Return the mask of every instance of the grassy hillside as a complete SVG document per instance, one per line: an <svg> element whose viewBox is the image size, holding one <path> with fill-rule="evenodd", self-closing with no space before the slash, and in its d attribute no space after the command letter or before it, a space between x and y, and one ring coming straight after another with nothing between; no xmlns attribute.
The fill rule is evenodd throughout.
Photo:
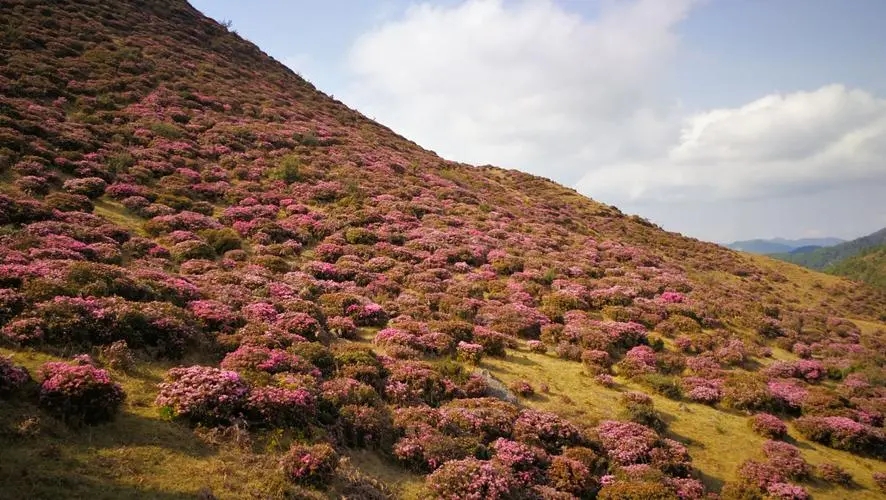
<svg viewBox="0 0 886 500"><path fill-rule="evenodd" d="M886 244L881 246L869 248L852 257L840 261L828 267L826 272L841 276L873 286L882 289L886 289Z"/></svg>
<svg viewBox="0 0 886 500"><path fill-rule="evenodd" d="M539 177L494 167L475 167L446 161L336 101L181 0L58 1L0 0L0 355L0 498L539 498L700 498L710 491L728 498L868 498L882 497L886 414L886 293L762 256L744 254L675 234ZM758 418L776 440L769 442L750 426Z"/></svg>

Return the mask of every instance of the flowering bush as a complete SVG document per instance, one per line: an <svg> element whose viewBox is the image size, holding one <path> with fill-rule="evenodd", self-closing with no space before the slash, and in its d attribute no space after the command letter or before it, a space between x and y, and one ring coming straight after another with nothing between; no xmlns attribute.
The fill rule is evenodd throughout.
<svg viewBox="0 0 886 500"><path fill-rule="evenodd" d="M314 396L307 389L294 389L275 387L260 387L252 389L245 402L244 408L247 416L256 424L270 427L299 426L306 424L312 420L316 411Z"/></svg>
<svg viewBox="0 0 886 500"><path fill-rule="evenodd" d="M850 473L838 465L833 463L821 463L816 468L816 475L827 482L843 486L849 486L853 483L853 479Z"/></svg>
<svg viewBox="0 0 886 500"><path fill-rule="evenodd" d="M519 396L524 397L529 397L535 395L535 390L529 382L525 380L516 380L509 385L509 389L513 392Z"/></svg>
<svg viewBox="0 0 886 500"><path fill-rule="evenodd" d="M801 456L799 449L793 445L780 441L768 440L763 445L763 453L768 458L768 463L774 467L787 477L794 479L803 479L809 476L810 471L810 467Z"/></svg>
<svg viewBox="0 0 886 500"><path fill-rule="evenodd" d="M384 393L387 399L400 405L419 404L427 404L435 406L450 398L451 394L447 387L442 376L426 363L411 361L403 361L391 366Z"/></svg>
<svg viewBox="0 0 886 500"><path fill-rule="evenodd" d="M269 374L284 373L282 372L307 374L317 377L321 376L319 369L299 356L282 349L270 349L262 346L245 345L226 355L220 364L223 369L234 371L253 372L264 372Z"/></svg>
<svg viewBox="0 0 886 500"><path fill-rule="evenodd" d="M395 444L393 450L395 456L419 471L432 471L444 464L453 460L459 460L474 456L480 447L480 443L476 437L464 436L451 436L427 427L420 427L413 430L406 436L398 440Z"/></svg>
<svg viewBox="0 0 886 500"><path fill-rule="evenodd" d="M751 373L732 373L725 381L723 385L723 402L728 406L734 409L741 410L767 410L772 406L773 402L772 396L767 386L765 379L757 374Z"/></svg>
<svg viewBox="0 0 886 500"><path fill-rule="evenodd" d="M30 375L24 367L14 365L11 358L0 355L0 397L8 396L24 387L31 379Z"/></svg>
<svg viewBox="0 0 886 500"><path fill-rule="evenodd" d="M596 430L603 446L610 458L618 464L625 465L646 462L650 459L650 455L659 438L654 430L643 425L632 422L623 422L608 420L600 423Z"/></svg>
<svg viewBox="0 0 886 500"><path fill-rule="evenodd" d="M538 340L528 340L527 343L527 347L530 352L541 354L547 354L547 346L542 342Z"/></svg>
<svg viewBox="0 0 886 500"><path fill-rule="evenodd" d="M766 490L768 497L774 500L808 500L810 497L807 491L803 487L789 483L778 482L770 484Z"/></svg>
<svg viewBox="0 0 886 500"><path fill-rule="evenodd" d="M563 446L578 445L584 443L584 437L579 429L570 422L553 413L528 409L521 412L513 427L513 435L515 440L521 441L531 444L540 446L550 453L557 453Z"/></svg>
<svg viewBox="0 0 886 500"><path fill-rule="evenodd" d="M637 346L630 349L618 366L620 372L629 377L633 377L648 373L652 373L656 371L656 359L655 352L648 346Z"/></svg>
<svg viewBox="0 0 886 500"><path fill-rule="evenodd" d="M494 398L478 398L474 399L459 399L451 401L442 406L439 411L439 420L437 426L447 433L457 435L476 435L484 442L489 442L499 437L510 437L514 431L515 421L519 414L518 408L513 404Z"/></svg>
<svg viewBox="0 0 886 500"><path fill-rule="evenodd" d="M874 482L881 491L886 492L886 472L874 472L872 476L874 481Z"/></svg>
<svg viewBox="0 0 886 500"><path fill-rule="evenodd" d="M623 409L620 414L620 418L624 418L631 421L651 428L659 432L665 431L666 424L660 413L654 407L652 399L646 394L638 392L628 392L622 394L619 402Z"/></svg>
<svg viewBox="0 0 886 500"><path fill-rule="evenodd" d="M589 494L597 484L587 466L577 460L562 456L554 456L547 471L548 480L548 484L560 491L571 493L577 496L582 497Z"/></svg>
<svg viewBox="0 0 886 500"><path fill-rule="evenodd" d="M776 416L766 413L760 413L755 415L751 418L750 425L754 432L762 436L772 439L780 439L787 435L787 426Z"/></svg>
<svg viewBox="0 0 886 500"><path fill-rule="evenodd" d="M683 377L680 381L682 387L685 395L689 400L700 403L713 405L720 401L722 397L722 391L723 381L720 379L713 379L702 377Z"/></svg>
<svg viewBox="0 0 886 500"><path fill-rule="evenodd" d="M378 400L379 396L373 387L354 379L348 378L340 377L324 382L321 387L321 399L336 407L342 407L346 405L365 405L372 404Z"/></svg>
<svg viewBox="0 0 886 500"><path fill-rule="evenodd" d="M426 479L428 487L435 497L444 500L504 500L518 497L520 484L507 467L500 463L493 461L481 461L474 458L450 461L444 464Z"/></svg>
<svg viewBox="0 0 886 500"><path fill-rule="evenodd" d="M522 443L503 438L499 438L490 445L496 459L510 468L516 478L524 487L540 482L544 474L544 470L550 463L550 458L544 450Z"/></svg>
<svg viewBox="0 0 886 500"><path fill-rule="evenodd" d="M354 322L351 318L343 316L335 316L327 319L327 327L330 333L339 338L355 340L357 336L357 329Z"/></svg>
<svg viewBox="0 0 886 500"><path fill-rule="evenodd" d="M337 422L342 441L345 445L361 447L388 448L393 439L393 433L390 415L384 406L377 406L350 404L339 408Z"/></svg>
<svg viewBox="0 0 886 500"><path fill-rule="evenodd" d="M604 387L611 388L615 386L615 379L611 375L607 374L600 374L594 377L594 381L598 384Z"/></svg>
<svg viewBox="0 0 886 500"><path fill-rule="evenodd" d="M184 418L194 423L201 423L211 425L228 422L242 413L249 394L249 387L236 372L197 365L189 367L173 368L167 372L165 382L159 384L159 391L155 403L171 416Z"/></svg>
<svg viewBox="0 0 886 500"><path fill-rule="evenodd" d="M482 346L485 354L495 357L501 357L505 355L505 348L508 344L507 337L503 334L488 328L478 326L474 329L473 338L473 342Z"/></svg>
<svg viewBox="0 0 886 500"><path fill-rule="evenodd" d="M800 433L809 439L838 449L853 451L868 451L883 454L886 449L886 437L883 430L840 416L820 417L810 417L796 418L794 425Z"/></svg>
<svg viewBox="0 0 886 500"><path fill-rule="evenodd" d="M457 360L476 365L481 361L484 349L482 345L461 341L456 345Z"/></svg>
<svg viewBox="0 0 886 500"><path fill-rule="evenodd" d="M308 340L316 340L321 330L321 325L315 318L308 314L301 312L287 312L278 316L273 326L289 334L300 336Z"/></svg>
<svg viewBox="0 0 886 500"><path fill-rule="evenodd" d="M321 444L309 445L293 444L281 461L286 477L295 483L316 486L325 486L332 478L338 465L339 457L335 450L327 443L319 443Z"/></svg>
<svg viewBox="0 0 886 500"><path fill-rule="evenodd" d="M73 365L61 362L45 363L41 369L43 380L40 389L39 401L40 407L60 418L72 423L94 424L111 420L119 410L125 398L122 387L112 381L107 371L88 365Z"/></svg>
<svg viewBox="0 0 886 500"><path fill-rule="evenodd" d="M125 371L131 370L135 365L135 357L125 340L119 340L108 345L101 349L101 358L111 369Z"/></svg>
<svg viewBox="0 0 886 500"><path fill-rule="evenodd" d="M792 411L801 408L809 393L802 385L802 382L791 379L772 379L767 383L767 387L773 398L784 409Z"/></svg>
<svg viewBox="0 0 886 500"><path fill-rule="evenodd" d="M104 194L108 184L102 179L97 177L86 177L88 178L70 179L65 181L62 188L69 193L86 196L89 198L96 198Z"/></svg>

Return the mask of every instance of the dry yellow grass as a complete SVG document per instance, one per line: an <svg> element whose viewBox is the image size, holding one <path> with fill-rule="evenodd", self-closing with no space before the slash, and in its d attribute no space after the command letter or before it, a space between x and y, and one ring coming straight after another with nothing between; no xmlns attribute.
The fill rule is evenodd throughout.
<svg viewBox="0 0 886 500"><path fill-rule="evenodd" d="M578 422L592 425L601 419L614 418L619 411L618 400L620 393L626 390L644 390L639 386L617 376L618 386L612 389L601 387L586 375L580 363L563 360L551 355L542 355L521 351L511 351L506 359L485 358L481 366L506 384L519 379L530 381L536 389L543 383L550 388L548 393L522 401L526 405L557 412ZM737 467L746 459L761 458L761 446L765 439L752 432L748 425L747 416L698 404L677 402L655 394L651 394L657 409L663 413L669 425L667 434L680 441L686 443L700 477L709 488L719 489L725 481L735 480ZM816 498L873 500L884 498L872 481L872 472L886 470L886 463L828 448L801 438L797 432L791 429L790 436L801 449L805 459L812 464L831 462L838 464L852 474L859 487L851 489L832 487L817 481L804 484Z"/></svg>

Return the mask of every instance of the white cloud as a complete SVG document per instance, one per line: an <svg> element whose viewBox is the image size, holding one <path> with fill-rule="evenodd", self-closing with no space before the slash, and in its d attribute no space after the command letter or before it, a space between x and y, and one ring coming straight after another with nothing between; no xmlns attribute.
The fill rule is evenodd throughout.
<svg viewBox="0 0 886 500"><path fill-rule="evenodd" d="M658 156L601 166L586 173L578 185L582 191L592 194L603 194L621 200L741 199L813 191L865 182L886 182L886 100L877 98L864 91L848 89L840 85L829 85L814 91L767 96L738 108L713 110L688 117L683 122L680 138Z"/></svg>
<svg viewBox="0 0 886 500"><path fill-rule="evenodd" d="M678 26L698 2L691 0L602 1L599 14L590 19L568 11L551 1L468 0L453 6L418 5L382 23L356 40L347 59L352 79L343 99L377 120L447 158L478 164L489 163L539 174L576 187L585 194L667 223L667 227L725 240L739 228L748 237L762 228L788 236L826 220L826 233L848 227L833 208L828 215L814 209L823 200L835 207L876 206L876 211L859 214L867 228L886 204L875 194L886 179L886 101L863 91L832 84L813 91L769 95L740 107L708 110L690 114L681 108L669 74L680 48ZM784 215L779 221L772 217L773 211Z"/></svg>
<svg viewBox="0 0 886 500"><path fill-rule="evenodd" d="M526 170L570 183L581 177L583 167L619 161L627 155L653 149L675 132L667 123L657 85L649 83L661 77L679 41L671 29L688 13L692 0L605 2L599 17L589 21L548 1L504 2L500 0L470 0L451 8L424 4L410 8L402 18L390 21L356 40L349 61L355 80L346 99L360 110L444 156L477 164L489 163Z"/></svg>

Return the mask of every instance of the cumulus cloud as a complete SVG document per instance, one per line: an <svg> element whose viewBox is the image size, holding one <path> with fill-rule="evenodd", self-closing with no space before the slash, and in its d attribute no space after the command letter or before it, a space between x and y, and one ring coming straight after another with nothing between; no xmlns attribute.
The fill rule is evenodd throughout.
<svg viewBox="0 0 886 500"><path fill-rule="evenodd" d="M600 165L655 148L675 132L668 124L658 85L649 84L663 73L679 42L672 29L687 13L693 2L686 0L604 3L599 16L590 21L549 1L506 3L501 0L470 0L455 6L418 5L357 39L348 59L355 81L346 98L364 112L446 157L478 164L489 163L523 169L571 184L582 176L581 165Z"/></svg>
<svg viewBox="0 0 886 500"><path fill-rule="evenodd" d="M867 92L838 85L769 95L738 107L688 112L682 108L670 71L681 49L679 25L699 2L692 0L603 1L594 16L580 15L548 0L470 0L443 6L423 3L384 21L355 41L347 59L352 81L343 98L368 115L449 159L525 170L573 186L586 195L663 222L669 227L705 237L728 238L722 219L748 237L763 226L789 237L816 224L806 215L823 199L834 205L860 208L865 204L852 193L867 193L867 202L881 212L886 206L873 195L886 179L886 101ZM875 224L876 211L862 214L866 225ZM785 217L778 227L770 215L774 209ZM842 222L830 219L828 229L843 228ZM694 213L710 213L710 221Z"/></svg>
<svg viewBox="0 0 886 500"><path fill-rule="evenodd" d="M829 85L814 91L769 95L738 108L710 110L683 119L679 139L657 156L599 166L588 171L578 184L580 190L593 194L602 194L622 200L740 199L779 196L869 182L886 182L886 101L861 90L848 89L841 85Z"/></svg>

